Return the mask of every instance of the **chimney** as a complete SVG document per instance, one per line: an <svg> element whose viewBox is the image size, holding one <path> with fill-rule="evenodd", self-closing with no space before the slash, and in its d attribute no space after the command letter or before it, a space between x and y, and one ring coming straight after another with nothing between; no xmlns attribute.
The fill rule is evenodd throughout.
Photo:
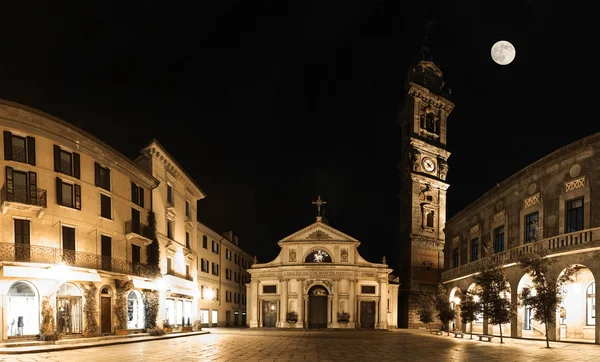
<svg viewBox="0 0 600 362"><path fill-rule="evenodd" d="M231 231L226 231L228 232L224 232L223 235L226 238L230 241L233 241L233 232Z"/></svg>
<svg viewBox="0 0 600 362"><path fill-rule="evenodd" d="M233 236L233 241L235 245L239 245L238 241L238 237L237 236Z"/></svg>

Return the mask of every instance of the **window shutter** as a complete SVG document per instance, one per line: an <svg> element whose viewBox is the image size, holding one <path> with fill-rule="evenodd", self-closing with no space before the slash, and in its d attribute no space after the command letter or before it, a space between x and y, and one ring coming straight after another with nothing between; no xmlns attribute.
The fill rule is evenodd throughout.
<svg viewBox="0 0 600 362"><path fill-rule="evenodd" d="M75 203L75 208L79 210L81 210L81 186L76 184L74 185Z"/></svg>
<svg viewBox="0 0 600 362"><path fill-rule="evenodd" d="M27 145L27 159L28 163L35 166L36 164L35 140L35 139L36 138L28 136L26 137Z"/></svg>
<svg viewBox="0 0 600 362"><path fill-rule="evenodd" d="M56 179L56 186L57 202L59 205L63 205L62 198L62 181L58 176Z"/></svg>
<svg viewBox="0 0 600 362"><path fill-rule="evenodd" d="M94 162L95 176L95 186L101 186L100 169L100 165L96 162Z"/></svg>
<svg viewBox="0 0 600 362"><path fill-rule="evenodd" d="M37 202L37 176L35 172L29 172L29 200L31 204L35 205L39 204Z"/></svg>
<svg viewBox="0 0 600 362"><path fill-rule="evenodd" d="M139 206L144 207L144 189L143 187L139 187Z"/></svg>
<svg viewBox="0 0 600 362"><path fill-rule="evenodd" d="M136 204L138 203L137 196L136 187L135 183L131 182L131 201Z"/></svg>
<svg viewBox="0 0 600 362"><path fill-rule="evenodd" d="M8 131L4 131L4 154L5 160L12 160L12 133Z"/></svg>
<svg viewBox="0 0 600 362"><path fill-rule="evenodd" d="M77 153L74 152L72 153L73 157L73 176L78 179L80 179L80 155Z"/></svg>
<svg viewBox="0 0 600 362"><path fill-rule="evenodd" d="M110 174L110 169L108 167L105 169L106 173L105 174L106 178L105 182L106 180L105 187L106 185L106 190L110 191L111 187L111 183L110 181L111 179Z"/></svg>
<svg viewBox="0 0 600 362"><path fill-rule="evenodd" d="M55 144L53 148L54 150L54 171L56 172L60 172L61 168L60 167L60 147L56 145Z"/></svg>
<svg viewBox="0 0 600 362"><path fill-rule="evenodd" d="M13 168L8 166L6 166L6 197L7 201L13 201L14 199L14 194L13 173Z"/></svg>

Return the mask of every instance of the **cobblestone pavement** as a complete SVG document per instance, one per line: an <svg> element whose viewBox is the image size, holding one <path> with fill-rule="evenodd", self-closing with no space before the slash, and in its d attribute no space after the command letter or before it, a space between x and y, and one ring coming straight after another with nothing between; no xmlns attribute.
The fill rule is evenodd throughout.
<svg viewBox="0 0 600 362"><path fill-rule="evenodd" d="M57 352L47 352L7 356L0 356L0 361L100 361L104 362L117 361L121 362L132 361L241 361L245 362L300 361L437 361L540 361L600 361L600 345L552 342L551 349L546 349L544 341L505 339L505 344L500 344L499 337L489 342L434 335L422 330L374 331L329 331L257 330L213 328L210 334L147 342L80 349Z"/></svg>

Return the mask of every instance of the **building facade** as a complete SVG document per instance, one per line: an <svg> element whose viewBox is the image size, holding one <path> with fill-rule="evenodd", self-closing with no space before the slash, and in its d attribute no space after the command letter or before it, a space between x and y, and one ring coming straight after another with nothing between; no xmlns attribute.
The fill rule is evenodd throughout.
<svg viewBox="0 0 600 362"><path fill-rule="evenodd" d="M446 219L446 193L449 187L446 178L450 153L446 146L447 119L455 105L449 101L449 95L444 88L443 74L432 61L421 61L409 71L406 82L406 93L398 120L402 135L401 150L401 159L398 165L401 172L399 197L400 201L400 241L398 246L400 286L399 305L399 326L414 328L422 325L416 313L417 293L421 291L434 292L439 282L440 274L444 267L444 244L445 240L444 227Z"/></svg>
<svg viewBox="0 0 600 362"><path fill-rule="evenodd" d="M293 328L371 328L384 329L396 327L398 285L390 279L391 269L384 263L371 263L363 259L358 252L359 241L333 228L322 221L321 217L317 217L317 222L279 241L280 253L273 261L266 263L255 263L249 270L251 282L247 284L249 323L250 328L262 327ZM295 312L297 317L295 322L289 322L288 312ZM343 313L348 313L346 321L341 317Z"/></svg>
<svg viewBox="0 0 600 362"><path fill-rule="evenodd" d="M0 127L3 131L0 176L4 181L1 191L0 242L0 291L0 339L35 338L40 332L42 305L46 300L52 308L59 334L81 334L87 321L83 306L90 296L90 284L97 289L94 298L98 307L94 314L101 334L116 333L117 282L130 281L132 286L126 293L127 328L131 333L145 329L145 292L156 291L159 295L158 326L166 320L176 327L201 319L201 288L206 273L201 271L201 260L211 258L213 253L202 246L202 238L209 231L196 221L197 203L206 195L156 140L141 150L141 156L132 161L90 134L64 121L35 109L0 99ZM160 245L160 272L158 278L151 274L147 265L147 250L152 241L146 236L148 215L152 209L156 217L156 232ZM251 258L234 241L218 238L224 250L230 250L237 256L225 268L233 270L239 264L238 270L231 275L242 283L248 276L243 270ZM239 306L230 308L232 315L244 313L239 285L235 300L240 299Z"/></svg>
<svg viewBox="0 0 600 362"><path fill-rule="evenodd" d="M458 312L460 308L461 297L474 288L473 275L480 270L484 244L493 247L494 257L503 264L510 288L510 300L515 301L523 288L531 285L531 277L524 274L516 261L519 256L530 252L537 246L545 247L556 262L553 266L552 276L557 277L567 266L578 265L581 269L575 280L567 286L565 296L556 316L556 322L548 326L548 335L551 340L573 340L600 343L600 332L596 323L596 316L600 311L599 297L596 293L595 278L600 276L600 263L598 258L600 247L600 132L559 149L516 173L482 196L450 219L446 224L445 263L446 267L440 279L450 292L448 298ZM503 334L516 337L545 338L545 326L533 320L533 310L513 304L514 315L510 324L503 326ZM475 333L500 334L499 327L488 325L487 320L481 318L472 325ZM455 329L470 330L470 326L464 325L458 316L452 324Z"/></svg>

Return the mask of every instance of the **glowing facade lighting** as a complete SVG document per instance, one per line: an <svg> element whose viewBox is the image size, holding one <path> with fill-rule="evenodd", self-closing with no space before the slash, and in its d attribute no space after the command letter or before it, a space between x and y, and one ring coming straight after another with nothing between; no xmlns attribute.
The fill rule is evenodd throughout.
<svg viewBox="0 0 600 362"><path fill-rule="evenodd" d="M214 293L213 289L209 288L208 288L204 290L204 299L212 300L214 297Z"/></svg>

